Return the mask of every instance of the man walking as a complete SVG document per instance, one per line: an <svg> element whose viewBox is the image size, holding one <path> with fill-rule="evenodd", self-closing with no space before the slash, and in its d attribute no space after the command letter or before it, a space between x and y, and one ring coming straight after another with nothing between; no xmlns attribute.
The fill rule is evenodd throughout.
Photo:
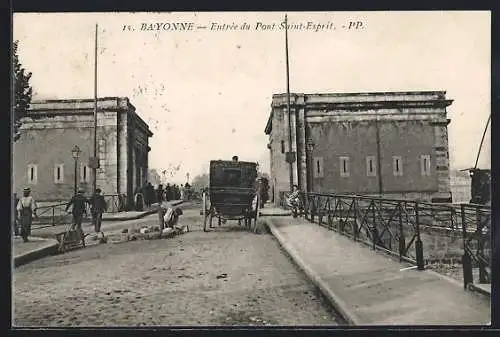
<svg viewBox="0 0 500 337"><path fill-rule="evenodd" d="M34 215L36 218L36 204L33 198L30 194L32 190L29 188L24 188L23 193L23 197L19 201L16 208L18 213L21 225L21 236L24 242L29 242L28 237L30 236L31 232L32 219Z"/></svg>
<svg viewBox="0 0 500 337"><path fill-rule="evenodd" d="M18 198L16 193L14 193L14 197L15 203L14 201L15 208L15 212L14 210L15 215L13 225L14 226L13 231L15 237L18 237L19 235L19 215L17 210L17 206L19 202L20 199Z"/></svg>
<svg viewBox="0 0 500 337"><path fill-rule="evenodd" d="M83 190L78 190L77 195L74 195L69 202L66 207L66 213L72 205L72 209L71 213L73 217L72 220L73 226L77 226L77 229L82 230L82 234L83 232L82 227L81 227L83 219L83 215L86 211L86 203L90 202L85 198Z"/></svg>
<svg viewBox="0 0 500 337"><path fill-rule="evenodd" d="M96 234L101 233L103 238L105 234L101 231L102 217L103 212L105 212L107 208L105 200L103 195L101 195L101 189L97 187L94 194L91 198L90 202L92 219L92 223Z"/></svg>

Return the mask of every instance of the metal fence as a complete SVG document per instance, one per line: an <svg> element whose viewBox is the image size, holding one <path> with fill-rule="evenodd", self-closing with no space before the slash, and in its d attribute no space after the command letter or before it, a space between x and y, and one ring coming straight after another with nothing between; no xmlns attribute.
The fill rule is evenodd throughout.
<svg viewBox="0 0 500 337"><path fill-rule="evenodd" d="M32 227L43 227L55 226L59 225L71 223L72 216L65 211L68 202L51 205L38 207L37 210L37 216L33 220ZM115 213L127 210L126 209L126 195L112 194L103 195L106 203L107 213ZM91 221L90 205L87 205L83 220L85 222Z"/></svg>
<svg viewBox="0 0 500 337"><path fill-rule="evenodd" d="M478 274L478 283L489 283L491 278L491 208L486 206L471 204L439 204L424 202L352 195L340 195L320 193L305 193L301 195L304 206L304 217L310 221L364 243L376 249L382 250L403 260L417 265L418 270L425 269L424 255L421 231L432 229L444 229L454 233L461 233L463 241L463 253L462 260L464 280L464 287L474 283L474 274ZM288 194L283 194L280 204L285 205L283 198Z"/></svg>

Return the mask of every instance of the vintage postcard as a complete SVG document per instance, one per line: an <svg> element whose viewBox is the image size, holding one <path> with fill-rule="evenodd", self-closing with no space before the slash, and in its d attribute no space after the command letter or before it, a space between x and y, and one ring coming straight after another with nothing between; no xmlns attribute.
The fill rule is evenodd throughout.
<svg viewBox="0 0 500 337"><path fill-rule="evenodd" d="M12 74L13 104L12 327L256 326L487 325L491 323L491 221L490 98L491 13L486 11L372 12L243 12L17 13L13 14Z"/></svg>

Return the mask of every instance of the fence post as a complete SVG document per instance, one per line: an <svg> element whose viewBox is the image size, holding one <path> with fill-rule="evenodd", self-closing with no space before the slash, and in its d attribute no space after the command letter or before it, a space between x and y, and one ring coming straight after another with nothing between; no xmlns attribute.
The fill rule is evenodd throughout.
<svg viewBox="0 0 500 337"><path fill-rule="evenodd" d="M462 227L463 245L464 253L462 257L463 272L464 284L464 289L467 289L468 284L473 282L473 277L471 259L467 247L467 229L465 213L465 205L461 203L461 215Z"/></svg>
<svg viewBox="0 0 500 337"><path fill-rule="evenodd" d="M419 218L419 203L415 201L415 213L416 227L416 231L417 237L415 245L416 252L417 268L419 270L424 270L424 263L423 248L423 244L421 240L420 234L420 230L419 225L420 227Z"/></svg>
<svg viewBox="0 0 500 337"><path fill-rule="evenodd" d="M477 246L478 255L479 275L479 283L483 284L488 282L486 272L482 258L484 257L484 245L483 226L481 217L480 208L476 205L476 215L477 241L478 239Z"/></svg>
<svg viewBox="0 0 500 337"><path fill-rule="evenodd" d="M55 226L55 207L52 207L52 226Z"/></svg>
<svg viewBox="0 0 500 337"><path fill-rule="evenodd" d="M310 201L311 199L310 206L311 204L310 213L310 222L314 222L315 212L315 204L314 202L316 198L316 196L311 196Z"/></svg>
<svg viewBox="0 0 500 337"><path fill-rule="evenodd" d="M402 212L402 208L401 203L400 201L398 208L399 218L399 249L400 263L402 260L402 258L405 253L406 244L405 241L403 226Z"/></svg>
<svg viewBox="0 0 500 337"><path fill-rule="evenodd" d="M378 233L376 223L376 213L375 202L373 198L371 202L372 204L372 247L375 251L376 241L378 237Z"/></svg>
<svg viewBox="0 0 500 337"><path fill-rule="evenodd" d="M357 198L355 197L353 197L353 213L354 211L353 220L353 235L355 242L358 238L358 228L357 217L358 205Z"/></svg>

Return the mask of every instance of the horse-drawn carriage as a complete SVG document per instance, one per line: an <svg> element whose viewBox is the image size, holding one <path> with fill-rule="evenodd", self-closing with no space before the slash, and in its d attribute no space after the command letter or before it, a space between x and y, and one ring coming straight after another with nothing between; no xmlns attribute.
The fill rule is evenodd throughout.
<svg viewBox="0 0 500 337"><path fill-rule="evenodd" d="M213 218L217 217L219 226L229 220L237 220L240 225L244 224L249 229L256 230L259 213L260 196L255 187L257 175L257 164L252 162L213 160L210 164L209 187L202 194L202 213L204 220L204 231L208 231L210 227L213 228Z"/></svg>

